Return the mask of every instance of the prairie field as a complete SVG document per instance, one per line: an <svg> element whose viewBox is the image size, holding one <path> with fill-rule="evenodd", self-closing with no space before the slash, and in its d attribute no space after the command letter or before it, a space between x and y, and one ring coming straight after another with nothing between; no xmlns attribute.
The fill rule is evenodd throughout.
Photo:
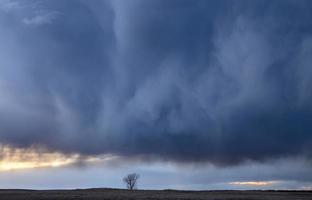
<svg viewBox="0 0 312 200"><path fill-rule="evenodd" d="M119 189L78 189L76 190L0 190L0 199L3 200L75 200L73 199L82 200L144 200L142 199L155 200L312 200L312 191L233 191L229 190L219 191L190 191L168 190L136 190L132 191Z"/></svg>

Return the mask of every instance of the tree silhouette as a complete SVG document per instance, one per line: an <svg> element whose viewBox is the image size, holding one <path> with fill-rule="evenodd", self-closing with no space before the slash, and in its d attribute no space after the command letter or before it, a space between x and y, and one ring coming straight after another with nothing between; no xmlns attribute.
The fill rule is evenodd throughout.
<svg viewBox="0 0 312 200"><path fill-rule="evenodd" d="M135 173L131 173L133 174L128 174L127 176L123 178L123 180L126 184L128 189L131 190L136 189L137 185L137 181L139 178L140 177L139 174Z"/></svg>

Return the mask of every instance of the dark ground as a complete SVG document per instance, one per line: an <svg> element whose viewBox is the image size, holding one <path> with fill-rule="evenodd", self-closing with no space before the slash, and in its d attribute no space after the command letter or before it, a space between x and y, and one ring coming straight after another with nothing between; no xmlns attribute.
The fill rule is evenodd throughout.
<svg viewBox="0 0 312 200"><path fill-rule="evenodd" d="M189 199L204 200L271 200L312 200L312 191L187 191L165 190L139 190L133 191L114 189L87 189L83 190L10 190L0 190L0 200L5 200L68 200L77 199L82 200L121 200L150 199L159 200L157 199L166 200L185 200Z"/></svg>

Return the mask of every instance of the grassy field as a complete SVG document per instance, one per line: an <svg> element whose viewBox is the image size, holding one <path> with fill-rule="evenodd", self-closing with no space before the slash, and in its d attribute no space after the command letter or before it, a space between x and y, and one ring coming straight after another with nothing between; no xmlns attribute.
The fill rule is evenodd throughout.
<svg viewBox="0 0 312 200"><path fill-rule="evenodd" d="M133 191L114 189L86 189L82 190L0 190L0 199L4 200L70 200L74 199L81 200L133 200L137 199L174 200L185 200L189 199L200 200L271 200L312 200L312 191L241 191L187 191L165 190L137 190Z"/></svg>

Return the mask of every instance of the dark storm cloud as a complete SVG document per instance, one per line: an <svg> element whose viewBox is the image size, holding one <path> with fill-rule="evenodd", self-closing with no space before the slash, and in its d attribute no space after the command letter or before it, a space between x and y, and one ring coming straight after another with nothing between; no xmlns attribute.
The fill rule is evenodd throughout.
<svg viewBox="0 0 312 200"><path fill-rule="evenodd" d="M259 161L276 157L311 156L312 136L312 95L310 87L312 83L312 28L311 15L312 3L308 1L172 1L29 1L1 1L0 24L0 117L1 143L25 147L33 145L41 145L54 150L87 154L99 154L108 153L126 156L139 156L189 162L198 161L207 161L217 164L235 164L247 159Z"/></svg>

